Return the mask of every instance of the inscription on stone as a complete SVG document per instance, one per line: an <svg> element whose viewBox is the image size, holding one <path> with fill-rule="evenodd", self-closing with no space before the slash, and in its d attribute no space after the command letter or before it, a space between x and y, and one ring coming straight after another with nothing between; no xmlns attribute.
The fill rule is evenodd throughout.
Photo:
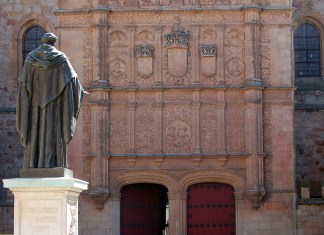
<svg viewBox="0 0 324 235"><path fill-rule="evenodd" d="M37 200L25 200L22 206L21 213L21 230L24 231L24 234L42 235L44 234L49 235L60 234L57 230L61 230L61 224L60 220L62 204L61 201L57 200L35 201Z"/></svg>

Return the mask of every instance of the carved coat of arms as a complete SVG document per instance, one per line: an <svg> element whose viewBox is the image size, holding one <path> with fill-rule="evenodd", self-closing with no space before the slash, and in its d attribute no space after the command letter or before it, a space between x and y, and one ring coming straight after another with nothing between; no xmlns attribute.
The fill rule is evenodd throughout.
<svg viewBox="0 0 324 235"><path fill-rule="evenodd" d="M153 73L153 47L147 46L148 45L143 45L141 46L136 48L137 60L137 65L138 75L142 77L142 78L146 78L150 77Z"/></svg>
<svg viewBox="0 0 324 235"><path fill-rule="evenodd" d="M180 29L178 29L168 34L164 35L164 37L166 41L167 53L168 57L167 55L168 62L167 60L168 70L169 74L174 77L180 77L184 76L187 72L188 64L188 50L190 38L190 33L184 31Z"/></svg>
<svg viewBox="0 0 324 235"><path fill-rule="evenodd" d="M216 73L216 49L214 45L204 45L206 46L202 46L200 51L201 53L201 64L202 72L205 77L211 77L215 75Z"/></svg>

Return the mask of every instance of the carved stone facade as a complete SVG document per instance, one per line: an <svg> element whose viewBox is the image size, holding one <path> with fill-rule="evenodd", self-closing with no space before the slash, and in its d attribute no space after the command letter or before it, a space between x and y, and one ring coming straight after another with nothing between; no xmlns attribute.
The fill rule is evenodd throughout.
<svg viewBox="0 0 324 235"><path fill-rule="evenodd" d="M301 14L299 9L295 14L291 1L285 0L220 0L70 0L54 2L48 0L31 22L29 18L6 18L8 23L17 21L12 27L18 33L10 38L20 39L12 43L10 51L14 59L12 69L16 77L22 64L14 48L21 48L21 39L26 25L39 24L59 37L59 48L68 55L84 86L91 94L90 98L85 99L75 135L69 147L70 165L76 177L90 182L89 190L80 197L79 231L83 234L120 234L120 193L123 186L130 184L147 183L164 185L168 189L169 215L169 235L187 234L186 215L187 189L194 184L208 182L228 183L235 189L236 213L236 234L296 234L295 200L294 107L294 94L292 46L292 29L293 19ZM6 41L0 35L0 53L8 53L3 49ZM14 100L15 82L11 81L10 96ZM30 6L39 0L30 0L23 3ZM44 16L39 16L46 10L53 13ZM22 13L30 16L31 12Z"/></svg>

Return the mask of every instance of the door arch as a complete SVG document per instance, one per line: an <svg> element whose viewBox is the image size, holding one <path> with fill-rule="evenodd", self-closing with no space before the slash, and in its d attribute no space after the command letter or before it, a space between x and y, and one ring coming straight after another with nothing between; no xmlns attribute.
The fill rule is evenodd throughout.
<svg viewBox="0 0 324 235"><path fill-rule="evenodd" d="M235 235L236 227L235 220L235 203L234 188L230 185L222 183L198 183L190 186L187 190L187 235L213 235L217 234L224 235Z"/></svg>

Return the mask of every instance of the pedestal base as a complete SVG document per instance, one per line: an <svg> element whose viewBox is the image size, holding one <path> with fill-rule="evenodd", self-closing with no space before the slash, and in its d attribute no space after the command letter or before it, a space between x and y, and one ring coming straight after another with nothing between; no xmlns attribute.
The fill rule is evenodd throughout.
<svg viewBox="0 0 324 235"><path fill-rule="evenodd" d="M58 177L64 177L73 178L73 171L66 168L58 167L56 168L24 168L20 170L20 177L23 178L39 178Z"/></svg>
<svg viewBox="0 0 324 235"><path fill-rule="evenodd" d="M77 179L61 177L59 178L25 178L7 179L3 180L4 184L4 187L8 188L14 193L14 235L20 235L74 235L78 235L78 197L80 193L88 188L88 182L82 181Z"/></svg>

